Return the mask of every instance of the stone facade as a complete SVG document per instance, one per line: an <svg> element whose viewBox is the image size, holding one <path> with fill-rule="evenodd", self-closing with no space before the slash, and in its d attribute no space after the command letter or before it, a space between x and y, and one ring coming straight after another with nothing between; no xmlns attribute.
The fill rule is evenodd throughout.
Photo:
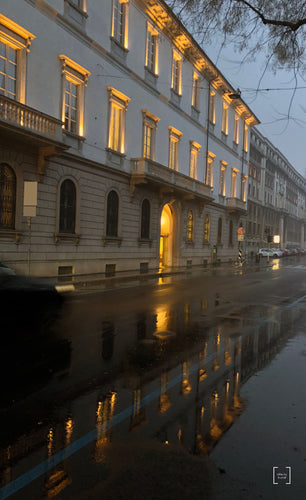
<svg viewBox="0 0 306 500"><path fill-rule="evenodd" d="M248 136L250 128L258 123L257 118L165 4L158 0L104 1L66 0L3 0L0 14L0 40L3 57L5 84L0 93L0 185L2 200L0 207L0 259L18 272L44 276L135 270L145 272L163 267L201 265L211 262L213 256L222 261L236 258L238 253L237 230L247 211L247 183L249 152ZM24 182L37 182L37 214L28 219L24 210Z"/></svg>

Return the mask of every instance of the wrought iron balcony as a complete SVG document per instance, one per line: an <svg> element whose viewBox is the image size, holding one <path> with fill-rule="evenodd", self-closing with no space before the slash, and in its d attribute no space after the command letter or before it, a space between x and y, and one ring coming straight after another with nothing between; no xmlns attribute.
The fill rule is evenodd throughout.
<svg viewBox="0 0 306 500"><path fill-rule="evenodd" d="M146 184L150 183L156 186L160 189L160 194L172 192L178 196L185 198L196 198L205 203L209 203L213 200L210 187L201 182L167 167L151 160L143 158L135 158L131 160L131 193L133 193L136 185L141 184Z"/></svg>
<svg viewBox="0 0 306 500"><path fill-rule="evenodd" d="M230 197L226 198L226 210L231 213L235 213L240 214L242 215L247 213L246 202L234 197Z"/></svg>
<svg viewBox="0 0 306 500"><path fill-rule="evenodd" d="M63 142L63 137L62 122L33 108L20 103L4 96L0 94L0 126L3 133L7 132L16 134L28 142L30 141L35 142L39 145L47 145L61 143Z"/></svg>

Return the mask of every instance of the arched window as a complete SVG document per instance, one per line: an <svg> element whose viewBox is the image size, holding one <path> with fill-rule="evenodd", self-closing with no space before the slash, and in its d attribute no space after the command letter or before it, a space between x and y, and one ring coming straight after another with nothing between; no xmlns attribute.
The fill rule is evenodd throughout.
<svg viewBox="0 0 306 500"><path fill-rule="evenodd" d="M150 233L150 202L146 199L144 199L142 203L141 214L141 239L149 239Z"/></svg>
<svg viewBox="0 0 306 500"><path fill-rule="evenodd" d="M233 243L233 222L234 221L230 220L229 225L229 245L232 245Z"/></svg>
<svg viewBox="0 0 306 500"><path fill-rule="evenodd" d="M204 224L204 242L207 243L209 242L210 232L210 218L208 214L205 215Z"/></svg>
<svg viewBox="0 0 306 500"><path fill-rule="evenodd" d="M217 244L221 244L222 242L222 220L221 216L218 220L218 224L217 239Z"/></svg>
<svg viewBox="0 0 306 500"><path fill-rule="evenodd" d="M191 210L188 211L187 224L187 240L188 242L192 242L193 241L194 225L193 211Z"/></svg>
<svg viewBox="0 0 306 500"><path fill-rule="evenodd" d="M111 237L118 237L118 226L119 204L119 199L117 193L114 191L110 191L107 198L107 207L106 230L106 236Z"/></svg>
<svg viewBox="0 0 306 500"><path fill-rule="evenodd" d="M60 204L59 227L59 233L68 233L73 234L75 233L76 211L76 190L74 182L69 179L67 179L62 182L60 190Z"/></svg>
<svg viewBox="0 0 306 500"><path fill-rule="evenodd" d="M16 177L14 172L12 168L6 164L1 164L0 167L0 227L13 229L15 226L16 194Z"/></svg>

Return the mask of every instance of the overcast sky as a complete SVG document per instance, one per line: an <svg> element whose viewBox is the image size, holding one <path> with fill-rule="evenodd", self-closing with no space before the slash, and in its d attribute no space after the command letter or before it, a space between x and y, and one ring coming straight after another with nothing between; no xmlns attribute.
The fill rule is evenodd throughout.
<svg viewBox="0 0 306 500"><path fill-rule="evenodd" d="M272 90L274 89L294 87L293 75L284 71L278 71L276 75L267 71L260 83L260 79L264 71L265 63L264 57L258 56L256 62L240 64L243 57L239 52L235 52L230 45L220 53L215 42L213 47L207 45L202 48L221 71L234 88L241 88L241 96L261 122L258 128L262 134L270 140L280 151L300 174L306 177L306 161L305 157L306 143L306 88L297 90L293 102L292 108L290 113L292 118L288 121L287 116L293 90ZM259 82L261 89L273 89L265 92L255 92ZM301 77L297 85L306 87L306 83Z"/></svg>

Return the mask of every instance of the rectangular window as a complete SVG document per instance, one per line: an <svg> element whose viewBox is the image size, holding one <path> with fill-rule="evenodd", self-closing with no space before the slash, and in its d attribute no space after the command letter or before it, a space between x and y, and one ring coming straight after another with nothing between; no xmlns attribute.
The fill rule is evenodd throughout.
<svg viewBox="0 0 306 500"><path fill-rule="evenodd" d="M169 168L173 169L174 170L178 170L178 153L179 145L182 134L182 133L171 127L169 127Z"/></svg>
<svg viewBox="0 0 306 500"><path fill-rule="evenodd" d="M128 103L130 99L126 96L120 92L111 87L107 87L109 95L109 125L108 144L108 148L119 153L124 154L125 146L125 115Z"/></svg>
<svg viewBox="0 0 306 500"><path fill-rule="evenodd" d="M208 214L205 215L204 224L204 242L207 243L209 242L210 228L210 218Z"/></svg>
<svg viewBox="0 0 306 500"><path fill-rule="evenodd" d="M240 144L239 143L239 118L236 114L234 124L234 135L233 140L236 145Z"/></svg>
<svg viewBox="0 0 306 500"><path fill-rule="evenodd" d="M17 69L17 50L6 44L0 41L0 94L4 95L15 100L16 96Z"/></svg>
<svg viewBox="0 0 306 500"><path fill-rule="evenodd" d="M200 96L200 80L198 74L194 72L193 74L192 89L192 101L191 105L196 109L199 110L199 108L200 102L199 104Z"/></svg>
<svg viewBox="0 0 306 500"><path fill-rule="evenodd" d="M223 104L222 122L222 133L226 135L228 135L228 105L224 103Z"/></svg>
<svg viewBox="0 0 306 500"><path fill-rule="evenodd" d="M237 179L237 176L238 170L233 168L232 167L231 184L231 196L232 198L236 198Z"/></svg>
<svg viewBox="0 0 306 500"><path fill-rule="evenodd" d="M210 186L212 189L213 185L213 166L215 158L215 155L212 153L208 151L207 154L207 160L206 179L206 185Z"/></svg>
<svg viewBox="0 0 306 500"><path fill-rule="evenodd" d="M147 110L142 110L143 116L143 157L153 160L155 159L155 140L157 124L159 120L159 118L155 116Z"/></svg>
<svg viewBox="0 0 306 500"><path fill-rule="evenodd" d="M146 55L146 68L150 70L153 74L157 75L158 73L158 35L156 31L148 23L147 32Z"/></svg>
<svg viewBox="0 0 306 500"><path fill-rule="evenodd" d="M79 98L78 97L79 92L78 89L79 86L67 79L65 82L65 122L64 120L65 125L65 129L72 133L76 134L78 133L77 129L78 117L78 107L79 109L78 102Z"/></svg>
<svg viewBox="0 0 306 500"><path fill-rule="evenodd" d="M182 62L181 57L176 53L178 52L173 51L172 70L172 79L171 86L172 90L176 92L177 94L181 95L181 74Z"/></svg>
<svg viewBox="0 0 306 500"><path fill-rule="evenodd" d="M197 170L198 154L201 147L200 145L192 141L190 143L190 177L197 179Z"/></svg>
<svg viewBox="0 0 306 500"><path fill-rule="evenodd" d="M87 79L90 74L87 70L64 55L60 55L59 58L62 65L63 89L62 114L63 127L66 131L83 137L84 131L84 105L85 87L87 83Z"/></svg>
<svg viewBox="0 0 306 500"><path fill-rule="evenodd" d="M243 176L241 180L241 197L242 201L246 202L246 193L247 177L245 176Z"/></svg>
<svg viewBox="0 0 306 500"><path fill-rule="evenodd" d="M244 139L243 143L244 141L243 148L246 153L248 150L248 127L245 123L244 128Z"/></svg>
<svg viewBox="0 0 306 500"><path fill-rule="evenodd" d="M223 162L221 162L220 171L220 180L219 193L221 196L225 196L225 184L226 168L226 164Z"/></svg>
<svg viewBox="0 0 306 500"><path fill-rule="evenodd" d="M127 49L127 3L119 0L113 0L113 8L112 31L112 36L115 41L123 47Z"/></svg>
<svg viewBox="0 0 306 500"><path fill-rule="evenodd" d="M215 123L215 92L210 92L209 112L209 119L210 123L214 125Z"/></svg>

